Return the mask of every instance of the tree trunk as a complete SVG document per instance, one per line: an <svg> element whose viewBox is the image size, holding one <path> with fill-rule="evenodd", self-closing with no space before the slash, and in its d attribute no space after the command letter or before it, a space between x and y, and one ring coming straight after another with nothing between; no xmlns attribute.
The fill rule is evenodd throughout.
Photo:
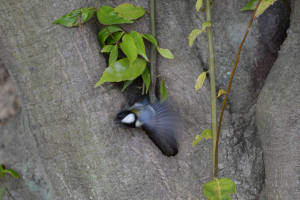
<svg viewBox="0 0 300 200"><path fill-rule="evenodd" d="M174 157L165 157L141 129L128 129L114 122L115 115L123 108L130 105L140 97L140 92L133 84L121 93L122 83L106 83L97 88L93 88L107 66L107 62L97 41L97 34L102 27L95 16L84 25L80 34L77 28L67 28L60 25L50 25L54 21L74 9L82 7L93 7L95 2L74 0L57 2L52 0L43 2L35 1L1 2L0 14L2 21L0 28L0 56L7 67L15 83L21 102L22 108L14 119L0 129L2 160L8 168L15 169L20 175L20 181L7 176L3 179L15 199L205 199L202 189L203 185L212 179L211 140L206 140L192 148L192 142L197 134L210 127L210 109L209 80L205 81L203 88L196 94L194 90L195 79L207 68L207 47L205 34L200 35L193 47L189 49L187 37L193 29L200 28L205 19L201 12L196 13L194 0L184 1L163 0L157 2L157 34L159 46L171 50L175 58L170 60L158 56L158 73L164 76L169 95L169 101L182 118L180 133L178 137L179 153ZM232 97L222 125L219 168L221 177L231 178L237 184L237 194L232 196L236 199L255 199L259 195L264 179L264 170L261 143L257 135L255 119L256 100L268 72L276 59L276 49L281 45L264 38L264 35L278 35L283 39L285 31L281 24L288 19L286 10L279 10L282 5L279 1L272 9L255 21L245 45L233 89ZM247 1L228 0L213 4L213 28L217 69L218 88L228 84L228 74L233 64L241 40L251 16L251 12L240 12L239 9L246 5ZM135 30L142 33L150 33L150 20L148 13L133 24L127 24L120 26L127 31ZM125 2L116 0L110 1L98 1L98 7L105 5L114 7ZM126 2L149 9L148 1L139 2L129 0ZM273 23L266 20L270 15ZM263 73L255 70L264 68Z"/></svg>

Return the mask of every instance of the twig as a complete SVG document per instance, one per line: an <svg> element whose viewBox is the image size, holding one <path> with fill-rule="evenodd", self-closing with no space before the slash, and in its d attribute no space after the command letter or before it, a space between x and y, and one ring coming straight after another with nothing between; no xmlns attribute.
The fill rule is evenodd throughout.
<svg viewBox="0 0 300 200"><path fill-rule="evenodd" d="M152 103L156 102L155 88L156 82L156 47L153 43L151 47L151 51L150 66L151 64L150 73L151 80L150 84L149 93L150 103ZM151 32L152 36L156 39L156 0L150 0L150 9L151 27Z"/></svg>
<svg viewBox="0 0 300 200"><path fill-rule="evenodd" d="M105 26L105 27L108 32L113 39L116 43L117 44L119 45L119 43L113 36L110 32L106 25Z"/></svg>
<svg viewBox="0 0 300 200"><path fill-rule="evenodd" d="M233 78L235 71L236 68L240 57L241 50L248 33L250 29L250 27L252 23L255 16L256 11L262 0L260 0L257 4L255 9L253 12L253 14L248 26L247 30L241 43L239 47L239 49L238 53L237 58L232 71L230 80L225 97L223 104L223 105L220 117L218 129L217 135L216 148L216 153L215 151L216 157L214 158L216 158L215 162L216 164L216 168L214 173L217 173L218 171L217 167L218 163L217 157L218 153L218 145L220 132L221 126L222 118L226 103L227 99L229 93Z"/></svg>
<svg viewBox="0 0 300 200"><path fill-rule="evenodd" d="M11 194L7 188L4 184L2 180L0 180L3 185L6 189L6 190L13 200L16 200L14 198Z"/></svg>

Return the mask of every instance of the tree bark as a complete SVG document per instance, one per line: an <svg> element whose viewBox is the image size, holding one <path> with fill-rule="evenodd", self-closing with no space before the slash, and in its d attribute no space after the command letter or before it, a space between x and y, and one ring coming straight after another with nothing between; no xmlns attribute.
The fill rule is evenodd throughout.
<svg viewBox="0 0 300 200"><path fill-rule="evenodd" d="M290 27L287 31L288 35L280 50L278 58L273 67L259 96L257 107L257 116L258 132L261 139L264 152L266 177L264 188L262 192L261 199L300 199L300 187L299 183L300 167L299 151L300 145L300 99L299 101L300 91L299 87L300 83L299 75L300 71L299 65L300 61L299 43L300 27L299 19L300 17L300 1L292 1L292 10Z"/></svg>
<svg viewBox="0 0 300 200"><path fill-rule="evenodd" d="M184 1L163 0L157 2L157 30L158 46L171 50L175 58L170 60L157 56L158 73L164 76L170 102L182 119L180 132L178 136L179 152L177 156L168 158L162 154L141 129L128 129L114 122L115 115L125 107L133 104L140 96L140 92L133 84L121 93L122 83L106 83L96 89L94 86L107 66L105 56L101 53L96 36L102 27L95 16L83 26L79 36L78 28L67 28L60 25L51 25L51 23L72 10L82 7L93 7L96 2L70 1L27 1L1 3L0 14L2 20L0 28L0 56L7 67L15 83L21 102L22 108L17 117L0 129L0 138L4 146L0 148L3 153L2 159L8 167L16 170L21 176L20 180L12 180L9 176L4 179L15 199L205 199L202 188L205 183L211 180L211 140L206 140L192 148L192 142L197 134L210 127L210 117L209 80L205 81L203 88L196 95L194 88L196 78L207 67L207 48L205 34L199 36L194 47L189 48L187 37L193 29L200 28L204 20L202 14L196 12L194 0ZM264 169L261 144L257 134L255 119L256 94L250 102L252 84L256 80L261 87L265 79L256 77L254 71L259 65L254 65L253 58L258 64L265 56L272 56L272 52L265 50L252 54L247 53L264 47L266 43L261 41L265 32L260 30L264 22L256 21L251 29L254 33L246 43L241 68L237 73L243 74L235 84L234 95L245 94L231 100L229 110L225 114L221 132L219 159L220 177L229 177L237 184L237 194L232 196L236 199L255 199L261 190L264 178ZM233 66L235 52L238 48L239 40L246 30L251 14L239 11L248 1L227 0L223 4L215 3L212 10L217 70L220 88L226 81L227 70ZM150 33L150 24L149 15L147 14L133 24L121 25L127 32L133 30L143 33ZM279 34L277 29L285 16L279 12L270 15L278 20L267 30ZM116 0L110 1L98 1L98 7L109 5L114 7L125 2ZM126 2L149 9L149 5L146 1L138 2L130 0ZM272 68L272 59L263 66Z"/></svg>

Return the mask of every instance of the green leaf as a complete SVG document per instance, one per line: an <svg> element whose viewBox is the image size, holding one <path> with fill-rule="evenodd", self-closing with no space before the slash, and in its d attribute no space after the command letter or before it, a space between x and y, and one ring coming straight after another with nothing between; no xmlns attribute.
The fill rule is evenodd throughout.
<svg viewBox="0 0 300 200"><path fill-rule="evenodd" d="M232 199L230 195L230 194L235 193L236 193L236 187L235 183L231 180L227 178L222 178L220 179L214 179L211 181L205 184L203 187L204 194L208 200L230 200Z"/></svg>
<svg viewBox="0 0 300 200"><path fill-rule="evenodd" d="M2 172L4 173L8 173L12 175L13 177L18 178L19 178L19 177L18 173L11 169L3 169Z"/></svg>
<svg viewBox="0 0 300 200"><path fill-rule="evenodd" d="M108 44L115 44L116 43L115 40L118 41L120 40L124 33L125 32L116 32L118 33L114 33L111 35L115 38L114 39L110 36L106 39L105 43Z"/></svg>
<svg viewBox="0 0 300 200"><path fill-rule="evenodd" d="M173 59L174 57L171 52L172 51L170 51L167 49L163 49L158 47L156 39L151 35L149 34L139 34L143 37L152 43L157 47L157 49L162 56L169 59Z"/></svg>
<svg viewBox="0 0 300 200"><path fill-rule="evenodd" d="M135 7L131 4L125 3L116 7L114 10L117 14L129 20L134 20L138 18L143 16L145 14L146 10L143 8L139 6Z"/></svg>
<svg viewBox="0 0 300 200"><path fill-rule="evenodd" d="M116 26L112 25L113 26L109 26L102 28L98 34L98 40L101 47L104 47L105 46L105 42L109 35L110 37L110 34L114 34L113 33L122 31L122 32L124 31L120 28ZM107 30L108 28L108 32Z"/></svg>
<svg viewBox="0 0 300 200"><path fill-rule="evenodd" d="M260 1L258 0L250 0L246 6L239 11L252 10L254 10L257 4L256 2Z"/></svg>
<svg viewBox="0 0 300 200"><path fill-rule="evenodd" d="M196 10L199 11L199 10L202 6L203 5L203 1L201 0L197 0L196 5Z"/></svg>
<svg viewBox="0 0 300 200"><path fill-rule="evenodd" d="M134 81L132 80L125 80L124 83L122 90L123 91Z"/></svg>
<svg viewBox="0 0 300 200"><path fill-rule="evenodd" d="M135 31L132 31L128 34L131 35L134 40L135 44L137 48L138 54L139 54L144 57L147 61L149 61L145 52L145 47L144 42L142 37L139 33Z"/></svg>
<svg viewBox="0 0 300 200"><path fill-rule="evenodd" d="M125 18L120 16L115 13L113 8L109 6L103 6L97 10L97 15L99 22L105 25L117 24L124 23L133 23L133 21L131 21Z"/></svg>
<svg viewBox="0 0 300 200"><path fill-rule="evenodd" d="M0 191L0 200L2 200L4 196L6 189L7 188L1 188Z"/></svg>
<svg viewBox="0 0 300 200"><path fill-rule="evenodd" d="M167 49L164 49L157 47L157 49L162 56L169 59L174 59L174 57L172 53L170 53L172 52Z"/></svg>
<svg viewBox="0 0 300 200"><path fill-rule="evenodd" d="M122 50L128 58L130 62L130 66L131 65L133 61L137 58L138 53L137 48L135 44L135 42L132 36L128 34L125 34L122 39L122 44L121 42L120 46Z"/></svg>
<svg viewBox="0 0 300 200"><path fill-rule="evenodd" d="M167 98L167 89L166 89L164 80L163 76L159 75L158 78L159 76L163 78L162 79L160 87L160 103L163 103Z"/></svg>
<svg viewBox="0 0 300 200"><path fill-rule="evenodd" d="M207 27L211 27L212 23L211 25L211 22L204 22L202 25L202 29L204 32Z"/></svg>
<svg viewBox="0 0 300 200"><path fill-rule="evenodd" d="M204 22L202 25L202 29L194 29L191 33L188 38L189 40L189 46L192 47L193 43L197 36L203 32L205 32L206 27L210 27L211 26L211 22Z"/></svg>
<svg viewBox="0 0 300 200"><path fill-rule="evenodd" d="M159 47L157 45L157 41L156 40L152 35L148 34L142 34L140 33L141 36L146 39L152 43L157 47Z"/></svg>
<svg viewBox="0 0 300 200"><path fill-rule="evenodd" d="M263 0L260 4L255 14L255 17L257 17L263 13L269 6L273 4L276 0ZM250 10L254 10L257 4L257 2L260 0L250 0L247 5L243 8L242 7L241 11Z"/></svg>
<svg viewBox="0 0 300 200"><path fill-rule="evenodd" d="M106 45L106 47L105 45L101 51L101 53L107 52L107 53L111 52L113 48L115 45Z"/></svg>
<svg viewBox="0 0 300 200"><path fill-rule="evenodd" d="M228 93L223 89L220 89L218 93L217 98L223 94L224 94Z"/></svg>
<svg viewBox="0 0 300 200"><path fill-rule="evenodd" d="M128 80L133 80L137 77L142 74L145 69L146 65L146 61L140 58L137 58L132 64L130 68L130 63L128 58L124 58L115 62L110 66L106 68L101 78L94 87L97 87L103 83L106 82L118 82Z"/></svg>
<svg viewBox="0 0 300 200"><path fill-rule="evenodd" d="M109 65L113 64L117 59L118 57L118 45L117 44L115 45L114 46L111 51L109 59Z"/></svg>
<svg viewBox="0 0 300 200"><path fill-rule="evenodd" d="M205 129L201 134L201 138L198 134L195 138L195 142L194 140L192 144L194 146L202 140L203 138L207 139L211 138L209 139L212 139L212 133L210 129Z"/></svg>
<svg viewBox="0 0 300 200"><path fill-rule="evenodd" d="M263 13L269 6L273 4L276 0L263 0L260 4L256 12L255 17L257 17Z"/></svg>
<svg viewBox="0 0 300 200"><path fill-rule="evenodd" d="M194 29L190 34L188 38L189 40L189 46L192 47L193 43L196 38L200 33L204 32L206 32L201 29Z"/></svg>
<svg viewBox="0 0 300 200"><path fill-rule="evenodd" d="M206 73L209 71L201 73L197 79L197 82L195 86L195 92L197 92L202 86L206 77Z"/></svg>
<svg viewBox="0 0 300 200"><path fill-rule="evenodd" d="M0 178L4 177L3 167L4 166L0 165Z"/></svg>
<svg viewBox="0 0 300 200"><path fill-rule="evenodd" d="M142 74L143 81L145 82L146 86L146 93L147 95L148 91L150 84L151 80L149 70L148 72L147 66Z"/></svg>
<svg viewBox="0 0 300 200"><path fill-rule="evenodd" d="M81 8L73 10L69 13L65 15L64 15L60 18L51 24L56 24L58 23L65 26L70 27L78 26L78 17L81 16L80 18L82 22L83 23L84 23L90 19L94 13L95 11L95 9L91 7L86 7L88 8Z"/></svg>

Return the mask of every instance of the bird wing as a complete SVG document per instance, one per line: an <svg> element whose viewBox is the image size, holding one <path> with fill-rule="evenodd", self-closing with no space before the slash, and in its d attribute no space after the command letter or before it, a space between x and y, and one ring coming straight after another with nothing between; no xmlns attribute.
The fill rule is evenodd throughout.
<svg viewBox="0 0 300 200"><path fill-rule="evenodd" d="M146 106L142 112L141 116L138 120L144 123L142 127L143 127L146 132L148 136L161 151L164 155L168 156L175 156L178 152L178 147L177 142L175 136L176 118L175 113L171 112L165 104L161 104L157 102Z"/></svg>

